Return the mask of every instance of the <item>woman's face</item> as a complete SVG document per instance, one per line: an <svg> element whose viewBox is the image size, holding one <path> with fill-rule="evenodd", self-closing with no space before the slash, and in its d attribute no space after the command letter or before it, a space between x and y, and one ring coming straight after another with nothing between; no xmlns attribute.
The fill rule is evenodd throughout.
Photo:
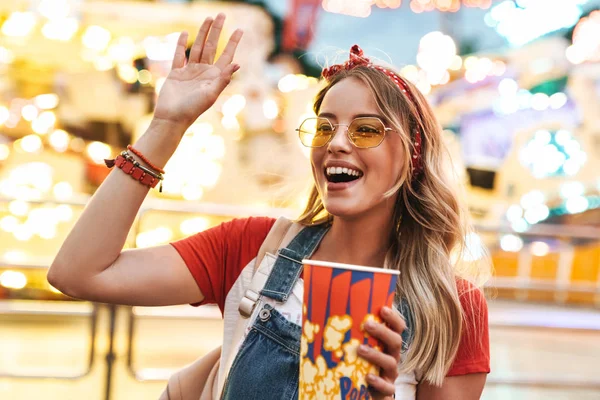
<svg viewBox="0 0 600 400"><path fill-rule="evenodd" d="M394 187L402 173L402 162L404 155L399 134L395 131L387 131L385 138L379 146L374 148L357 148L349 140L346 129L355 117L377 116L386 126L390 127L378 109L375 99L367 85L355 78L346 78L336 84L326 93L321 106L319 116L328 118L333 125L340 124L333 139L325 146L312 149L311 160L313 175L321 198L327 211L334 216L346 218L353 218L373 212L392 212L398 193L385 199L384 194ZM332 167L348 168L359 173L357 178L347 182L338 182L349 178L341 179L330 174Z"/></svg>

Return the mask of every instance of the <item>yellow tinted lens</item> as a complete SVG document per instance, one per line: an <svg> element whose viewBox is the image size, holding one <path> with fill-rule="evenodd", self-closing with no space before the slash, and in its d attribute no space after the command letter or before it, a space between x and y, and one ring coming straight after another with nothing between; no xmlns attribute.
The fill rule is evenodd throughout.
<svg viewBox="0 0 600 400"><path fill-rule="evenodd" d="M303 145L310 147L320 147L324 145L329 141L334 130L328 119L318 118L309 118L302 123L299 129L300 139Z"/></svg>
<svg viewBox="0 0 600 400"><path fill-rule="evenodd" d="M365 148L378 146L383 141L385 133L385 127L382 122L382 121L376 118L356 118L350 125L348 129L350 137L354 144L358 147L365 147Z"/></svg>

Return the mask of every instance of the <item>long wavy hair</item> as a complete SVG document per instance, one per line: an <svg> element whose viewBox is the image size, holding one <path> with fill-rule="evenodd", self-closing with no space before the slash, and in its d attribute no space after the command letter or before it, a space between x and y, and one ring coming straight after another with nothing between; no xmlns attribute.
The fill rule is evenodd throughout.
<svg viewBox="0 0 600 400"><path fill-rule="evenodd" d="M330 89L343 79L354 78L364 83L374 95L378 108L388 123L402 138L403 175L386 196L398 194L394 212L395 231L391 232L391 244L386 256L385 268L401 270L396 296L407 300L411 313L411 334L415 339L402 359L401 368L403 372L416 372L418 378L426 380L435 385L441 385L457 353L465 324L485 324L479 311L466 312L461 305L461 296L480 295L478 287L489 277L489 262L475 264L469 261L465 241L470 229L455 183L448 172L449 156L442 137L442 130L426 99L413 84L406 82L413 94L413 103L386 74L371 67L359 66L349 70L343 70L331 77L317 95L314 104L314 111L318 115L323 99ZM327 211L314 185L305 210L297 221L307 226L331 221L333 217ZM412 177L413 134L417 128L422 132L422 171L417 177ZM474 284L464 285L465 280ZM471 314L474 318L464 318Z"/></svg>

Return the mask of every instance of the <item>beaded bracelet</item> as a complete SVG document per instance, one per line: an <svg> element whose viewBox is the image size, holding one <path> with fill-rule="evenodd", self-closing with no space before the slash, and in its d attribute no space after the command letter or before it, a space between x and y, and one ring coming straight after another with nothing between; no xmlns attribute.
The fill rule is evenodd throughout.
<svg viewBox="0 0 600 400"><path fill-rule="evenodd" d="M159 172L159 173L164 174L165 172L164 170L156 166L147 159L142 153L135 149L132 145L127 145L127 149L137 156L152 169Z"/></svg>

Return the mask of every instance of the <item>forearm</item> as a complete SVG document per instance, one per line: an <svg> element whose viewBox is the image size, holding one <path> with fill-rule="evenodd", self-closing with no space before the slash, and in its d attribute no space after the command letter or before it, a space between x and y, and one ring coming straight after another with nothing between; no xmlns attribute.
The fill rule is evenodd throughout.
<svg viewBox="0 0 600 400"><path fill-rule="evenodd" d="M149 190L147 186L141 184L115 168L97 190L61 247L49 271L48 278L51 283L61 286L72 285L71 279L80 282L103 271L113 264L120 254L137 213ZM185 130L185 126L176 126L156 119L134 146L138 150L156 165L162 168L174 152Z"/></svg>

